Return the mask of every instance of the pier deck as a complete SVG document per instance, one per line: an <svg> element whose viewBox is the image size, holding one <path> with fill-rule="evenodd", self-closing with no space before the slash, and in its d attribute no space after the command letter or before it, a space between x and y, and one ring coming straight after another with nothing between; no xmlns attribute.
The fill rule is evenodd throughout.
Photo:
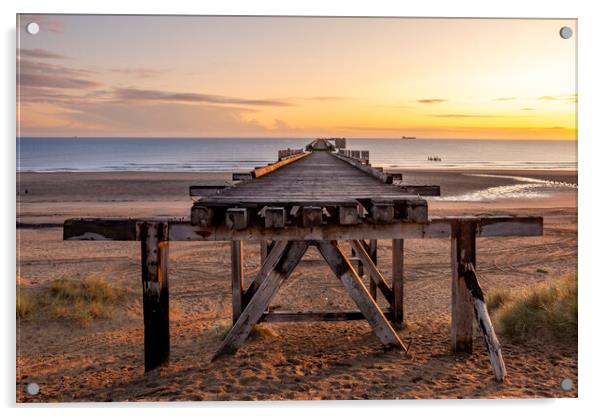
<svg viewBox="0 0 602 416"><path fill-rule="evenodd" d="M471 216L428 218L428 203L421 195L438 195L438 187L393 184L395 177L369 165L366 151L357 158L347 156L348 152L335 153L333 144L324 140L317 140L307 146L308 152L286 151L277 163L258 168L248 174L236 174L236 183L209 187L191 187L191 192L201 190L200 197L192 206L190 221L155 219L70 219L64 223L64 240L124 240L141 242L141 254L145 340L145 370L151 370L169 362L169 312L167 266L169 241L231 241L232 314L233 325L214 357L218 357L241 347L255 324L262 321L352 320L365 318L385 347L408 350L396 330L403 325L403 255L404 239L445 238L451 241L451 274L452 300L451 345L454 352L472 352L472 329L475 318L484 337L497 380L503 380L506 374L499 343L488 315L476 270L476 237L534 236L543 234L543 219L539 217L511 216ZM359 309L354 311L269 311L270 301L295 268L310 245L315 246ZM260 242L262 268L248 285L244 284L244 242ZM387 282L377 265L378 239L391 239L393 250L391 282ZM339 244L341 240L350 241L352 248L351 255L344 253ZM386 301L388 308L381 308L376 302L378 292ZM368 288L361 280L368 278Z"/></svg>

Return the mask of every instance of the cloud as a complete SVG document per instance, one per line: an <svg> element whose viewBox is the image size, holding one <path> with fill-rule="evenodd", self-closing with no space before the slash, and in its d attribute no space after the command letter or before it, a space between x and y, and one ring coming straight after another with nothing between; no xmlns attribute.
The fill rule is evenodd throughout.
<svg viewBox="0 0 602 416"><path fill-rule="evenodd" d="M49 51L44 49L37 48L33 49L27 49L19 48L17 54L18 58L25 58L48 59L68 59L67 56Z"/></svg>
<svg viewBox="0 0 602 416"><path fill-rule="evenodd" d="M529 107L526 107L524 108L519 109L522 111L530 111L535 110L535 108Z"/></svg>
<svg viewBox="0 0 602 416"><path fill-rule="evenodd" d="M493 99L496 101L503 101L516 100L519 98L515 97L500 97L498 98Z"/></svg>
<svg viewBox="0 0 602 416"><path fill-rule="evenodd" d="M87 78L95 72L88 70L71 68L59 65L25 59L18 60L18 75L17 80L19 87L23 88L32 87L40 87L58 89L86 89L98 87L102 85L101 83Z"/></svg>
<svg viewBox="0 0 602 416"><path fill-rule="evenodd" d="M549 101L553 101L558 100L558 97L554 96L541 96L537 98L538 100Z"/></svg>
<svg viewBox="0 0 602 416"><path fill-rule="evenodd" d="M447 99L436 98L433 98L429 99L421 99L417 100L417 102L425 104L433 104L440 103L448 101Z"/></svg>
<svg viewBox="0 0 602 416"><path fill-rule="evenodd" d="M308 97L302 98L306 100L317 101L338 101L346 99L346 97L334 96L316 96L312 97Z"/></svg>
<svg viewBox="0 0 602 416"><path fill-rule="evenodd" d="M231 104L255 106L292 106L292 104L283 100L267 99L249 99L199 93L186 93L139 89L135 88L118 88L114 90L116 99L135 101L164 102L178 102L208 104Z"/></svg>
<svg viewBox="0 0 602 416"><path fill-rule="evenodd" d="M165 72L164 70L149 68L114 68L110 71L117 73L125 75L132 76L136 78L151 78L159 76Z"/></svg>
<svg viewBox="0 0 602 416"><path fill-rule="evenodd" d="M493 115L477 114L457 114L453 113L455 114L431 114L427 116L431 117L452 118L481 118L498 117Z"/></svg>
<svg viewBox="0 0 602 416"><path fill-rule="evenodd" d="M19 85L22 87L40 87L60 89L68 89L93 88L101 86L102 84L98 82L89 80L76 78L65 76L61 76L30 73L22 73L18 78Z"/></svg>

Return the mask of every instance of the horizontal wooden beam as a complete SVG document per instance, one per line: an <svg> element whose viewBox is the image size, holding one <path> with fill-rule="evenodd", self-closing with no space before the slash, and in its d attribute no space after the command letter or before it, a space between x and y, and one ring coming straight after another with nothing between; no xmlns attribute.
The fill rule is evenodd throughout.
<svg viewBox="0 0 602 416"><path fill-rule="evenodd" d="M204 227L191 225L188 221L175 220L169 222L169 241L220 241L243 240L258 242L268 240L349 240L372 239L405 239L450 238L455 224L465 221L474 222L477 237L500 237L541 236L543 232L543 218L536 216L471 216L449 217L433 217L425 224L402 222L387 224L326 225L311 227L287 226L283 228L269 229L254 225L242 230L230 229L225 225ZM139 239L136 227L138 220L84 219L71 219L64 222L64 240L101 240L134 241Z"/></svg>
<svg viewBox="0 0 602 416"><path fill-rule="evenodd" d="M253 178L258 178L262 176L266 175L278 169L296 161L310 154L311 153L303 153L284 159L276 163L262 167L254 169L252 173Z"/></svg>
<svg viewBox="0 0 602 416"><path fill-rule="evenodd" d="M358 310L323 311L278 311L272 311L264 312L261 321L266 322L291 322L314 321L335 321L358 320L362 320L366 319L362 312ZM391 318L392 314L391 310L383 310L383 314L389 319Z"/></svg>
<svg viewBox="0 0 602 416"><path fill-rule="evenodd" d="M440 196L440 185L396 185L398 189L408 194L424 196Z"/></svg>
<svg viewBox="0 0 602 416"><path fill-rule="evenodd" d="M389 184L393 184L393 177L390 175L383 172L382 170L374 168L367 164L364 164L359 160L349 157L344 156L341 154L333 153L329 153L337 158L346 162L367 174L372 176L384 183Z"/></svg>

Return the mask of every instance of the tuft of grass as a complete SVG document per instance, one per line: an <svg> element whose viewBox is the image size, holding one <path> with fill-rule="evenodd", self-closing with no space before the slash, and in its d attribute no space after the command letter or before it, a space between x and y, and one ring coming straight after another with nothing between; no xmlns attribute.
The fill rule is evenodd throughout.
<svg viewBox="0 0 602 416"><path fill-rule="evenodd" d="M576 342L578 330L578 305L577 276L568 276L561 279L550 282L539 284L528 290L514 291L504 295L500 295L494 292L490 295L493 299L502 298L502 302L496 300L490 301L500 305L495 315L496 329L501 333L511 338L522 340L542 339L547 340L560 340L572 342Z"/></svg>
<svg viewBox="0 0 602 416"><path fill-rule="evenodd" d="M255 325L251 331L248 338L251 340L264 340L274 338L278 336L276 332L272 328L272 327L264 323ZM224 339L230 330L232 326L229 324L224 323L220 323L213 326L212 330L220 340Z"/></svg>
<svg viewBox="0 0 602 416"><path fill-rule="evenodd" d="M278 336L271 326L264 323L265 324L258 324L254 326L249 335L249 339L254 340L265 340L274 338Z"/></svg>
<svg viewBox="0 0 602 416"><path fill-rule="evenodd" d="M24 287L17 286L16 295L16 318L24 318L31 314L34 309L35 305L35 298L31 292L31 290L23 288Z"/></svg>
<svg viewBox="0 0 602 416"><path fill-rule="evenodd" d="M17 294L17 315L21 317L36 314L46 319L74 321L86 325L95 319L113 317L114 307L132 293L129 289L115 287L103 279L85 279L81 280L61 278L53 281L36 291L30 290L24 291L21 287Z"/></svg>
<svg viewBox="0 0 602 416"><path fill-rule="evenodd" d="M494 312L502 307L511 300L513 296L512 292L506 289L499 289L487 294L486 299L487 308L490 313Z"/></svg>

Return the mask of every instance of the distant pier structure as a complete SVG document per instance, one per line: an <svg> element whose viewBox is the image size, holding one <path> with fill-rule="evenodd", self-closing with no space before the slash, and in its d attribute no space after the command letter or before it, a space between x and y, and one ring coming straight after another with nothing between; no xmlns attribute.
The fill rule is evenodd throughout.
<svg viewBox="0 0 602 416"><path fill-rule="evenodd" d="M190 195L196 198L189 219L134 219L96 218L70 219L64 222L64 240L136 241L141 245L142 293L144 317L144 345L145 367L147 371L168 363L170 350L169 331L168 251L170 241L204 242L229 241L231 249L232 327L215 353L214 359L241 348L256 323L263 322L333 321L365 319L385 347L407 350L407 346L396 330L404 323L404 242L408 239L446 239L450 241L451 265L451 315L450 338L451 350L460 353L473 353L473 323L481 331L496 379L501 382L506 376L506 369L479 283L476 260L476 241L477 237L538 236L543 234L543 218L538 216L471 216L429 217L427 197L440 195L439 185L406 185L401 174L387 172L370 164L368 151L346 149L345 139L315 139L303 149L286 149L278 153L278 162L258 167L247 173L233 173L232 181L224 184L202 184L191 186ZM299 263L309 246L315 246L356 306L356 310L270 310L270 302ZM246 276L244 268L244 249L246 244L260 244L261 266L255 276ZM391 280L386 279L378 264L378 240L392 240L392 261ZM340 241L348 241L353 251L346 254ZM382 296L387 307L379 307L376 296ZM421 267L430 267L428 258Z"/></svg>

